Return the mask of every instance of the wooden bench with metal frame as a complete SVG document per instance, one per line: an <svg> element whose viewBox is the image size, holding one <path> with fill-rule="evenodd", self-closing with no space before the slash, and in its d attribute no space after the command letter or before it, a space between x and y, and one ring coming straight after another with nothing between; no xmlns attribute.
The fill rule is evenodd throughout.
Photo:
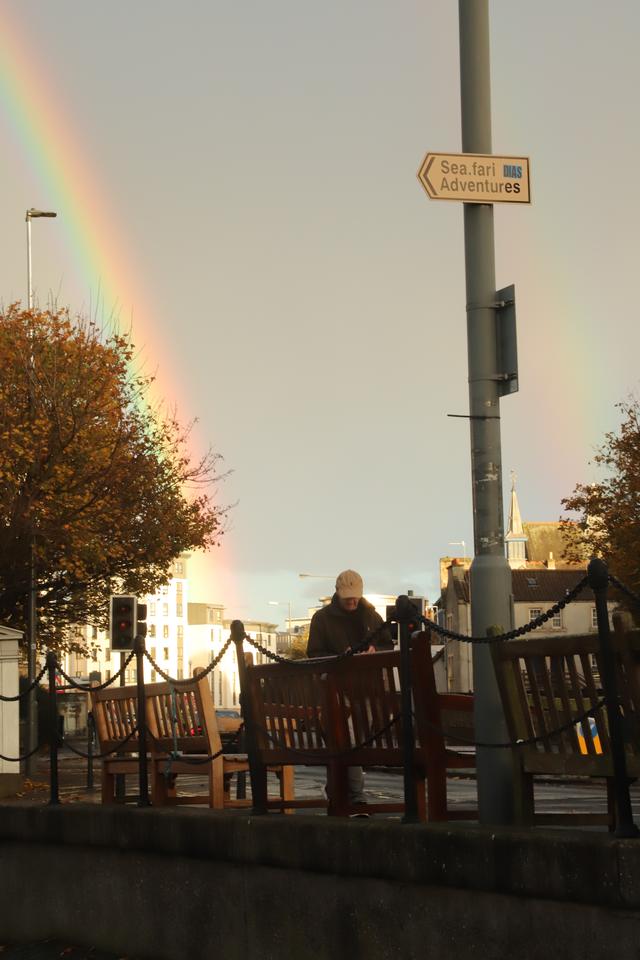
<svg viewBox="0 0 640 960"><path fill-rule="evenodd" d="M329 815L344 816L361 812L404 812L404 802L386 802L351 805L348 798L348 767L403 767L404 760L401 717L400 652L396 650L337 659L328 658L250 666L241 671L243 709L253 725L253 745L249 752L256 812L281 808L281 801L266 796L266 770L270 764L326 766L329 803L323 798L294 800L292 807L327 806ZM452 812L447 806L446 776L448 768L475 767L475 756L449 749L441 732L447 711L471 713L473 701L472 696L436 693L428 634L422 633L413 636L411 660L415 745L412 764L419 819L440 820L477 817L477 811Z"/></svg>
<svg viewBox="0 0 640 960"><path fill-rule="evenodd" d="M586 824L604 823L615 827L614 776L606 709L602 707L596 710L593 720L585 719L579 726L571 721L602 704L604 697L600 682L601 657L598 633L579 636L533 636L527 639L492 644L492 655L510 740L514 742L542 738L533 743L524 743L513 748L515 814L517 822L527 824L572 822ZM611 639L615 657L618 692L624 718L627 771L631 778L640 776L640 676L639 671L640 633L625 631L619 622ZM539 814L535 812L534 779L542 775L561 778L573 777L605 778L607 790L607 812ZM550 732L566 727L562 733L550 737Z"/></svg>

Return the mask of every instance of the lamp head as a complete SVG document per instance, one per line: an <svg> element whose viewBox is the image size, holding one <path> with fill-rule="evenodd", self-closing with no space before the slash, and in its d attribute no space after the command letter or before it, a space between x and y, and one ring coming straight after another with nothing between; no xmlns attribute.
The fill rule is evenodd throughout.
<svg viewBox="0 0 640 960"><path fill-rule="evenodd" d="M57 213L53 211L43 211L33 208L29 208L26 212L26 220L37 218L45 217L49 218L53 218L57 217Z"/></svg>

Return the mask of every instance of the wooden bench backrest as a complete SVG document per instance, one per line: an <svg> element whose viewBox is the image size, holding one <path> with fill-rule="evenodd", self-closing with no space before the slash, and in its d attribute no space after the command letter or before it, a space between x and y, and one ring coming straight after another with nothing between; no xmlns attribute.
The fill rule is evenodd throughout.
<svg viewBox="0 0 640 960"><path fill-rule="evenodd" d="M167 753L177 748L179 752L210 755L221 749L220 736L210 689L206 678L190 680L188 684L173 688L168 682L145 684L147 725L151 735L147 744L149 751L155 753ZM116 687L112 686L101 690L91 691L92 706L101 753L111 750L137 726L137 686ZM137 733L118 752L133 754L139 750Z"/></svg>
<svg viewBox="0 0 640 960"><path fill-rule="evenodd" d="M594 725L585 720L578 729L573 723L560 736L548 737L544 735L567 724L573 718L584 713L603 699L600 649L597 633L584 636L547 636L492 644L493 658L511 740L543 737L536 744L520 747L523 757L544 754L570 757L573 771L578 758L583 758L585 769L599 763L611 753L605 708L597 712ZM627 750L637 757L640 753L640 739L637 734L637 722L640 715L640 690L637 654L640 647L638 634L619 634L610 636L615 653L618 688L627 728Z"/></svg>
<svg viewBox="0 0 640 960"><path fill-rule="evenodd" d="M116 686L112 685L102 690L91 690L90 695L100 752L111 751L137 728L137 686ZM138 736L136 732L118 751L124 754L138 753Z"/></svg>
<svg viewBox="0 0 640 960"><path fill-rule="evenodd" d="M147 722L153 736L148 748L153 752L166 753L176 749L180 752L211 755L221 749L220 735L210 688L207 678L193 679L186 684L174 687L167 683L151 683L145 685Z"/></svg>
<svg viewBox="0 0 640 960"><path fill-rule="evenodd" d="M304 763L325 763L327 752L341 753L371 740L367 745L353 751L353 764L402 764L402 741L400 677L400 652L394 651L357 656L339 660L328 658L247 667L246 674L258 748L265 762L292 763L292 750L304 751ZM414 636L412 646L412 671L416 742L419 749L430 750L443 749L441 737L437 731L440 716L427 633Z"/></svg>

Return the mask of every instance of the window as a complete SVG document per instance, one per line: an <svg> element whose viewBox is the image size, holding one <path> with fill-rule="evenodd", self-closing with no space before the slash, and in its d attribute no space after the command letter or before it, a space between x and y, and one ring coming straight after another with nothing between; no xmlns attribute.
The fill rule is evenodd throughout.
<svg viewBox="0 0 640 960"><path fill-rule="evenodd" d="M163 653L164 659L165 661L169 660L169 647L164 647L163 649Z"/></svg>
<svg viewBox="0 0 640 960"><path fill-rule="evenodd" d="M111 660L111 655L112 653L110 648L108 647L106 648L105 649L105 659L109 660L110 658Z"/></svg>
<svg viewBox="0 0 640 960"><path fill-rule="evenodd" d="M151 682L155 682L156 680L156 672L155 670L151 670Z"/></svg>
<svg viewBox="0 0 640 960"><path fill-rule="evenodd" d="M182 625L178 625L177 628L177 637L178 643L182 642L184 638L184 628Z"/></svg>
<svg viewBox="0 0 640 960"><path fill-rule="evenodd" d="M157 658L156 657L156 648L154 647L153 646L150 650L150 654L153 659Z"/></svg>
<svg viewBox="0 0 640 960"><path fill-rule="evenodd" d="M219 706L222 706L223 698L223 680L222 673L221 669L218 673L218 692Z"/></svg>
<svg viewBox="0 0 640 960"><path fill-rule="evenodd" d="M108 681L111 677L111 670L107 669L106 672L106 678Z"/></svg>
<svg viewBox="0 0 640 960"><path fill-rule="evenodd" d="M164 602L162 606L162 613L163 617L168 617L169 613L169 607L168 603Z"/></svg>
<svg viewBox="0 0 640 960"><path fill-rule="evenodd" d="M552 629L562 629L563 624L562 623L562 614L560 610L556 615L553 616L551 623Z"/></svg>
<svg viewBox="0 0 640 960"><path fill-rule="evenodd" d="M529 620L534 620L542 614L542 608L529 608Z"/></svg>
<svg viewBox="0 0 640 960"><path fill-rule="evenodd" d="M149 603L149 615L151 616L155 616L156 614L156 605L155 601Z"/></svg>
<svg viewBox="0 0 640 960"><path fill-rule="evenodd" d="M597 616L597 612L595 606L591 608L591 624L592 628L597 629L598 625Z"/></svg>
<svg viewBox="0 0 640 960"><path fill-rule="evenodd" d="M183 617L183 604L181 601L177 601L176 606L176 616L179 617Z"/></svg>
<svg viewBox="0 0 640 960"><path fill-rule="evenodd" d="M169 629L168 625L164 625L163 628L163 638L168 640L169 636Z"/></svg>
<svg viewBox="0 0 640 960"><path fill-rule="evenodd" d="M178 576L182 577L184 574L184 565L183 561L177 561L175 564L175 570L176 576Z"/></svg>
<svg viewBox="0 0 640 960"><path fill-rule="evenodd" d="M149 637L154 638L155 638L156 634L156 628L155 624L150 624L149 627L148 631Z"/></svg>

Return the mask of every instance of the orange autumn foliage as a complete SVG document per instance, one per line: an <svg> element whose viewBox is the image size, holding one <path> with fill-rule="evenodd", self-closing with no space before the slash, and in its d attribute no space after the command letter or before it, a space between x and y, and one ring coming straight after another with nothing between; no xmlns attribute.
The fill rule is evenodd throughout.
<svg viewBox="0 0 640 960"><path fill-rule="evenodd" d="M565 538L567 543L565 557L571 561L583 561L593 556L601 557L608 563L609 571L635 592L640 594L640 566L638 546L640 539L640 402L633 396L617 405L621 413L622 421L618 432L608 432L592 461L604 474L598 482L576 485L571 495L562 501L563 508L578 515L578 521L566 524ZM627 596L615 596L624 605L628 604ZM632 609L637 618L639 613L633 604Z"/></svg>
<svg viewBox="0 0 640 960"><path fill-rule="evenodd" d="M30 546L33 542L36 555L40 646L75 647L71 626L84 623L105 627L109 594L117 591L143 595L167 580L172 562L184 550L211 548L221 535L225 509L213 503L212 485L220 479L217 469L220 457L210 451L195 463L187 451L188 428L182 429L175 416L149 405L146 399L152 378L133 371L134 349L129 336L98 328L92 321L71 317L67 310L26 311L14 304L0 313L0 621L25 630L28 595Z"/></svg>

